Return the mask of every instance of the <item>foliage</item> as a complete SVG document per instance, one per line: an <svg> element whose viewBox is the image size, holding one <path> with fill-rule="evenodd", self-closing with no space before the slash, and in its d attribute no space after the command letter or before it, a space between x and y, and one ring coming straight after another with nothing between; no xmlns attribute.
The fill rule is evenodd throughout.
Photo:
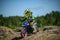
<svg viewBox="0 0 60 40"><path fill-rule="evenodd" d="M60 12L58 11L53 11L49 13L48 13L44 16L39 16L35 17L36 23L37 21L37 26L40 27L44 26L48 26L51 25L49 26L54 25L60 26ZM24 21L21 21L25 18L24 17L20 16L15 16L3 17L3 15L0 15L0 26L6 26L12 28L21 27L21 26Z"/></svg>
<svg viewBox="0 0 60 40"><path fill-rule="evenodd" d="M46 14L45 16L41 16L40 17L38 16L38 17L36 17L37 20L36 20L38 24L38 26L55 26L56 25L56 26L60 26L60 21L59 20L60 20L60 12L57 11L52 11L52 12ZM39 21L38 21L39 20Z"/></svg>

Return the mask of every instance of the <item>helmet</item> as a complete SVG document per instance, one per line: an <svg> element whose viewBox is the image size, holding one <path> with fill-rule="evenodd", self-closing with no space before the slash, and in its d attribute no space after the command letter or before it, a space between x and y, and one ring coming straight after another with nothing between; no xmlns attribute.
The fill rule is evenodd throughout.
<svg viewBox="0 0 60 40"><path fill-rule="evenodd" d="M28 9L26 9L25 12L25 17L28 18L30 17L32 12Z"/></svg>
<svg viewBox="0 0 60 40"><path fill-rule="evenodd" d="M30 13L31 13L31 10L30 9L26 9L25 12L25 14Z"/></svg>

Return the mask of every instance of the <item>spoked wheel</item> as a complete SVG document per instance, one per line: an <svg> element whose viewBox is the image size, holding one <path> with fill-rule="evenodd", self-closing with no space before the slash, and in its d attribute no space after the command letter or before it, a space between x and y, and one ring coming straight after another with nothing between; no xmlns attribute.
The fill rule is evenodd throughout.
<svg viewBox="0 0 60 40"><path fill-rule="evenodd" d="M24 38L25 36L25 34L21 33L21 37Z"/></svg>
<svg viewBox="0 0 60 40"><path fill-rule="evenodd" d="M25 37L27 33L26 34L26 29L24 27L21 31L21 37L24 38Z"/></svg>

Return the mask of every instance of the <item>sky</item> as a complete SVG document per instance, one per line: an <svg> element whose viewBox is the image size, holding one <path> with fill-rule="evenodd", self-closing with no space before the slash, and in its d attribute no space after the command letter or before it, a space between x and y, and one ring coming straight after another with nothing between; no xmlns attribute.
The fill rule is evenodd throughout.
<svg viewBox="0 0 60 40"><path fill-rule="evenodd" d="M36 16L34 17L39 16L46 15L48 13L52 11L60 11L60 0L0 0L0 14L3 14L3 16L24 16L24 12L27 8L31 10L33 12L33 16Z"/></svg>

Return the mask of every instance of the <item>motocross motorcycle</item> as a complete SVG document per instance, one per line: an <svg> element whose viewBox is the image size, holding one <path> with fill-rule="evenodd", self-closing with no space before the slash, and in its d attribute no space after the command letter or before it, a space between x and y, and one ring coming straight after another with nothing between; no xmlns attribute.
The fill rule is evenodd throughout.
<svg viewBox="0 0 60 40"><path fill-rule="evenodd" d="M22 25L23 29L22 27L21 33L21 37L23 38L27 35L25 34L29 35L27 34L32 34L34 29L32 28L31 27L28 22L24 22Z"/></svg>

